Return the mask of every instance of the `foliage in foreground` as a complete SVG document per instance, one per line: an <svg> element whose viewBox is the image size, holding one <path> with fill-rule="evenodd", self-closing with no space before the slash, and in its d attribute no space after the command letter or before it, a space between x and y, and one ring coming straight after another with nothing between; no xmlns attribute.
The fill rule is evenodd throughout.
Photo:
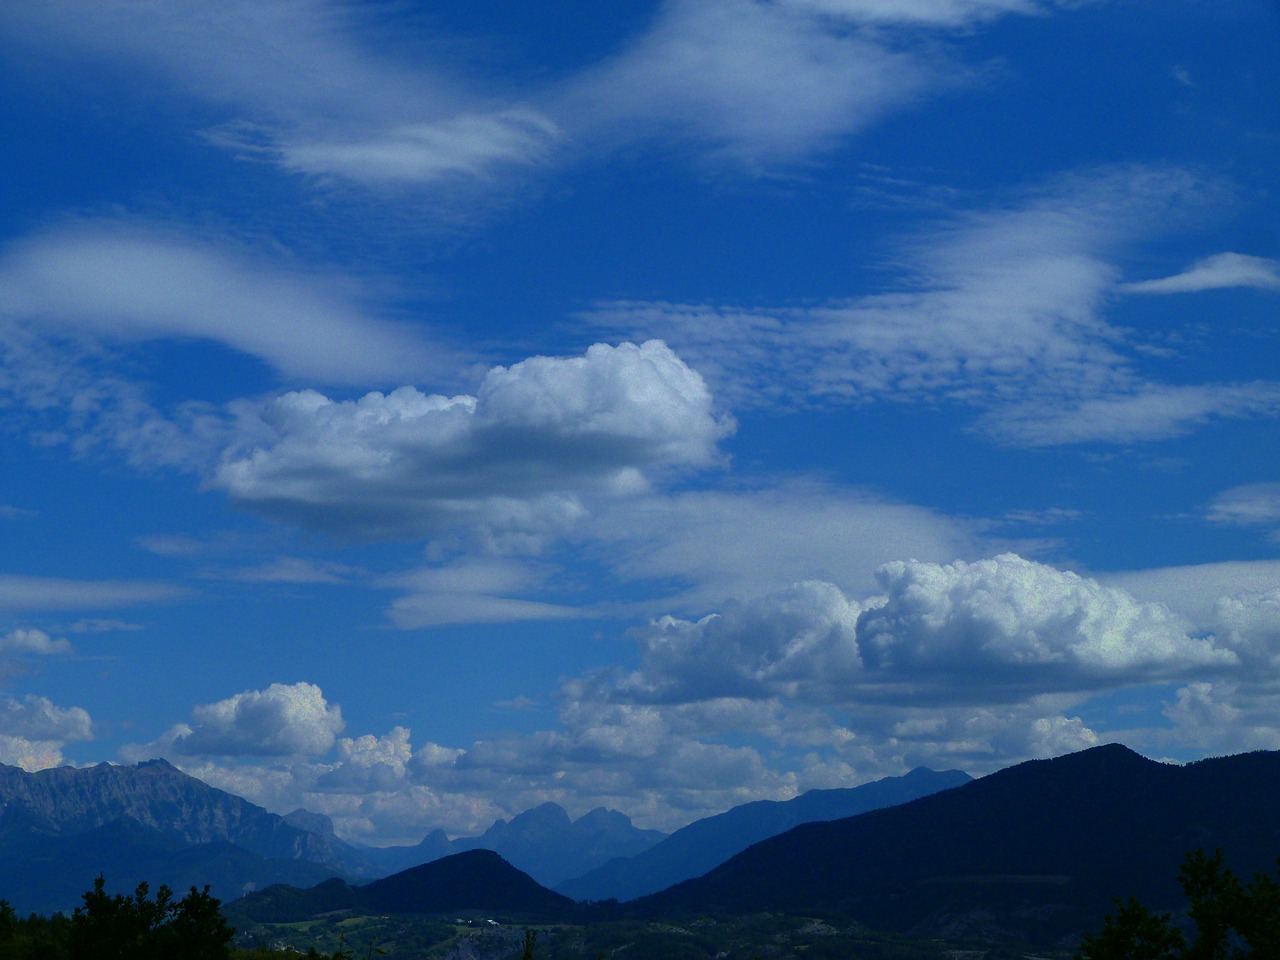
<svg viewBox="0 0 1280 960"><path fill-rule="evenodd" d="M1154 914L1134 898L1118 903L1116 913L1108 915L1100 932L1084 938L1079 954L1080 960L1277 960L1280 956L1280 882L1265 874L1257 873L1251 882L1244 883L1225 865L1221 850L1210 857L1199 851L1187 855L1178 878L1189 903L1187 915L1193 928L1190 939L1174 924L1170 914Z"/></svg>
<svg viewBox="0 0 1280 960"><path fill-rule="evenodd" d="M132 895L106 894L104 878L99 876L69 919L61 914L48 918L35 915L20 920L7 902L0 899L0 956L6 960L216 960L229 959L233 933L220 912L220 901L209 894L207 886L200 892L193 886L185 897L176 900L171 890L162 884L152 898L147 883L140 883Z"/></svg>

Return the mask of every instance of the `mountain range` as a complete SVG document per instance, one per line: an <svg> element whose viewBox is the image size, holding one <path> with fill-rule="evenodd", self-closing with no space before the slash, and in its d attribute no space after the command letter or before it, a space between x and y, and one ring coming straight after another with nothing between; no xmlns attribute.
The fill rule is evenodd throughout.
<svg viewBox="0 0 1280 960"><path fill-rule="evenodd" d="M852 788L814 789L788 801L758 801L744 804L723 813L693 822L633 857L616 859L555 889L577 900L628 900L652 893L687 879L699 876L751 845L807 822L835 820L902 803L965 784L973 779L960 770L938 772L919 767L904 776L890 777Z"/></svg>
<svg viewBox="0 0 1280 960"><path fill-rule="evenodd" d="M567 915L566 899L534 891L524 877L517 902L495 892L509 889L515 869L495 855L477 851L441 860L353 890L335 880L304 891L281 887L250 896L229 909L246 917L299 919L338 909L383 913L445 913L461 907L451 891L467 888L471 908L494 911L543 903L547 922L572 916L577 922L634 918L681 924L684 918L771 912L851 920L871 929L960 942L1001 942L1021 948L1070 949L1084 932L1096 930L1116 897L1136 896L1156 911L1177 911L1183 899L1176 877L1186 851L1222 849L1228 865L1240 876L1273 871L1280 848L1280 752L1250 753L1179 766L1151 761L1120 745L1107 745L1052 760L1027 762L931 796L843 819L807 823L753 845L702 876L632 902L584 905Z"/></svg>
<svg viewBox="0 0 1280 960"><path fill-rule="evenodd" d="M637 911L652 916L755 911L834 911L879 929L931 936L979 936L1046 944L1097 928L1113 897L1136 896L1155 910L1176 910L1183 899L1176 879L1185 851L1222 849L1231 868L1244 877L1274 870L1280 850L1280 752L1259 752L1178 765L1154 762L1114 743L1052 760L1026 762L944 792L844 820L805 824L751 847L704 875L635 902Z"/></svg>
<svg viewBox="0 0 1280 960"><path fill-rule="evenodd" d="M545 803L507 820L499 819L480 836L451 839L441 830L432 831L420 844L407 847L361 848L365 856L378 865L384 874L470 850L481 849L494 851L545 886L554 886L618 858L629 858L646 850L667 837L662 831L637 829L627 816L617 811L597 808L573 821L564 809L555 803Z"/></svg>
<svg viewBox="0 0 1280 960"><path fill-rule="evenodd" d="M451 840L439 831L410 847L376 848L353 845L336 837L329 817L299 809L283 817L183 773L163 759L127 766L104 764L79 769L67 767L30 772L0 763L0 895L21 912L70 911L100 872L112 890L130 890L143 880L177 889L208 884L215 895L226 900L273 883L308 885L336 876L349 881L371 880L458 852L481 847L494 848L548 885L589 870L613 858L637 853L665 837L664 833L636 829L624 814L599 808L572 822L562 808L550 803L494 824L482 836Z"/></svg>
<svg viewBox="0 0 1280 960"><path fill-rule="evenodd" d="M495 823L479 836L453 838L437 830L414 846L378 848L355 845L336 837L329 817L299 809L282 817L183 773L162 759L129 766L102 764L86 768L57 768L32 773L0 764L0 895L22 912L69 911L100 872L112 890L130 890L142 880L180 890L209 883L215 895L226 900L277 882L307 886L335 876L352 883L369 881L468 850L491 849L544 886L564 885L575 899L634 896L698 874L750 844L804 819L837 816L867 808L866 799L879 796L877 803L897 802L910 796L893 788L891 780L846 790L816 791L786 803L748 804L726 820L711 818L690 826L650 864L633 860L668 839L665 833L637 828L620 812L598 808L573 821L559 805L548 803ZM916 790L930 774L918 773ZM643 879L650 869L657 871L653 880ZM571 884L585 874L579 889Z"/></svg>

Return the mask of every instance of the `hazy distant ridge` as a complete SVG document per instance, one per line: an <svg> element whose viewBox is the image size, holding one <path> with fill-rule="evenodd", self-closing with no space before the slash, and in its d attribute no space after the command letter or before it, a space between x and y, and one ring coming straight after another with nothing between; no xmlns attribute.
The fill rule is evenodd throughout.
<svg viewBox="0 0 1280 960"><path fill-rule="evenodd" d="M891 777L852 788L813 790L788 801L755 801L691 823L644 852L625 860L614 860L596 870L555 887L558 891L578 900L633 899L702 874L755 843L784 832L802 823L839 819L906 802L969 782L973 778L959 770L939 772L919 767L904 776Z"/></svg>

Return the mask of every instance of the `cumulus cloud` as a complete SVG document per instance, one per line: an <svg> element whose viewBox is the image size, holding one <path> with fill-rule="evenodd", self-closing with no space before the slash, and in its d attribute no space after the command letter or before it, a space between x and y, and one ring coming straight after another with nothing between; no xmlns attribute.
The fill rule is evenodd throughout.
<svg viewBox="0 0 1280 960"><path fill-rule="evenodd" d="M0 637L0 655L9 654L25 654L48 655L71 653L71 644L64 638L54 638L44 631L36 629L17 629Z"/></svg>
<svg viewBox="0 0 1280 960"><path fill-rule="evenodd" d="M1235 651L1188 634L1188 623L1160 604L1140 601L1121 590L1010 554L972 563L890 562L876 571L881 594L857 603L832 584L810 581L747 603L728 604L721 613L693 621L666 616L635 632L643 654L640 668L617 681L609 697L645 703L691 702L721 698L765 699L775 697L810 705L926 702L933 704L1023 702L1052 690L1078 693L1185 676L1191 671L1230 669L1241 662Z"/></svg>
<svg viewBox="0 0 1280 960"><path fill-rule="evenodd" d="M538 357L488 371L476 396L443 397L404 387L389 394L371 393L357 401L334 401L310 389L273 398L257 411L246 441L227 453L209 482L244 506L306 527L366 538L429 536L462 525L489 530L496 541L507 531L535 539L565 529L584 513L583 495L634 495L665 474L714 464L717 441L732 429L732 423L713 414L711 397L700 377L659 341L642 344L596 345L579 358Z"/></svg>
<svg viewBox="0 0 1280 960"><path fill-rule="evenodd" d="M1267 290L1280 290L1280 261L1237 253L1227 252L1196 261L1181 273L1167 277L1123 284L1120 289L1131 293L1164 294L1198 292L1206 290L1245 287Z"/></svg>
<svg viewBox="0 0 1280 960"><path fill-rule="evenodd" d="M81 741L93 739L93 727L89 714L81 707L61 708L45 697L28 695L21 700L10 698L0 699L0 733L7 737L33 741L52 742Z"/></svg>
<svg viewBox="0 0 1280 960"><path fill-rule="evenodd" d="M59 741L40 741L0 734L0 763L19 767L29 773L60 766L65 762L61 750L63 744Z"/></svg>
<svg viewBox="0 0 1280 960"><path fill-rule="evenodd" d="M217 702L198 706L192 711L192 724L177 724L154 743L127 748L126 755L132 759L144 759L157 753L177 756L276 757L319 756L329 752L344 725L340 707L328 703L319 687L304 681L290 685L275 683L261 691L249 690Z"/></svg>
<svg viewBox="0 0 1280 960"><path fill-rule="evenodd" d="M1213 682L1197 681L1177 690L1173 701L1166 704L1164 714L1173 723L1177 740L1206 752L1223 753L1280 749L1280 725L1276 719L1280 712L1280 690L1274 682L1262 686L1227 680Z"/></svg>
<svg viewBox="0 0 1280 960"><path fill-rule="evenodd" d="M1140 599L1162 604L1188 620L1196 633L1215 633L1219 627L1216 610L1220 599L1234 597L1244 594L1265 594L1280 587L1280 560L1238 561L1101 573L1095 576L1103 583L1120 588Z"/></svg>
<svg viewBox="0 0 1280 960"><path fill-rule="evenodd" d="M411 843L436 827L468 834L544 801L556 801L576 815L600 805L622 809L644 825L668 829L752 799L786 799L808 788L852 785L924 765L986 773L1025 759L1054 756L1095 745L1115 732L1089 722L1091 698L1170 689L1165 726L1126 732L1126 739L1161 749L1250 749L1280 743L1275 707L1280 703L1280 588L1220 596L1207 626L1111 585L1009 554L974 562L893 561L878 568L874 587L854 595L830 582L812 581L720 606L718 612L695 619L664 616L632 631L638 662L563 680L555 724L531 732L499 734L464 745L414 744L408 728L340 738L340 716L309 683L244 694L195 710L192 725L179 725L158 741L186 770L284 812L300 805L332 815L344 836ZM501 563L495 569L456 572L460 583L500 590L517 582ZM283 705L302 702L310 708L292 712Z"/></svg>
<svg viewBox="0 0 1280 960"><path fill-rule="evenodd" d="M0 258L0 318L20 322L44 333L63 336L86 335L114 344L160 339L207 339L257 358L286 375L328 383L370 382L438 374L449 352L372 313L355 290L325 276L271 266L221 245L148 224L89 222L51 230L11 245Z"/></svg>
<svg viewBox="0 0 1280 960"><path fill-rule="evenodd" d="M718 698L755 698L783 695L796 699L828 699L829 694L814 695L814 688L841 690L858 681L862 669L855 629L860 608L832 584L810 581L750 603L728 605L723 612L693 622L669 616L658 619L636 634L642 649L642 666L619 683L618 695L649 701L694 701Z"/></svg>
<svg viewBox="0 0 1280 960"><path fill-rule="evenodd" d="M876 572L887 599L863 614L858 623L858 640L868 669L915 690L948 697L971 695L995 699L1026 695L1028 690L1076 690L1115 685L1118 677L1129 684L1239 663L1234 653L1188 635L1188 624L1162 605L1140 602L1121 590L1009 554L989 560L941 565L897 560Z"/></svg>
<svg viewBox="0 0 1280 960"><path fill-rule="evenodd" d="M1280 677L1270 677L1269 670L1280 666L1280 584L1274 588L1264 592L1244 591L1234 595L1224 595L1217 600L1213 615L1215 630L1222 642L1238 653L1245 662L1257 666L1262 672L1254 679L1278 681Z"/></svg>

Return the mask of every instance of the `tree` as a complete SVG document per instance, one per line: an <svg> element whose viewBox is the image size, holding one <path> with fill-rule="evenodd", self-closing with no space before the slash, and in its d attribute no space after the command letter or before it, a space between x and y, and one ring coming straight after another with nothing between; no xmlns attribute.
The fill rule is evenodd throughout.
<svg viewBox="0 0 1280 960"><path fill-rule="evenodd" d="M175 901L171 890L165 884L159 887L154 899L149 898L149 885L141 882L131 896L106 894L104 879L100 874L91 890L83 894L84 905L76 908L71 919L70 954L72 960L224 960L230 955L229 946L233 933L220 913L220 901L209 894L209 888L199 891L193 886L183 899Z"/></svg>
<svg viewBox="0 0 1280 960"><path fill-rule="evenodd" d="M1194 927L1194 937L1189 943L1168 914L1153 914L1134 898L1117 903L1117 912L1108 915L1099 934L1085 936L1078 955L1081 960L1275 960L1280 957L1280 882L1261 872L1245 884L1226 866L1220 849L1211 858L1200 851L1186 854L1178 879L1189 904L1186 915Z"/></svg>

